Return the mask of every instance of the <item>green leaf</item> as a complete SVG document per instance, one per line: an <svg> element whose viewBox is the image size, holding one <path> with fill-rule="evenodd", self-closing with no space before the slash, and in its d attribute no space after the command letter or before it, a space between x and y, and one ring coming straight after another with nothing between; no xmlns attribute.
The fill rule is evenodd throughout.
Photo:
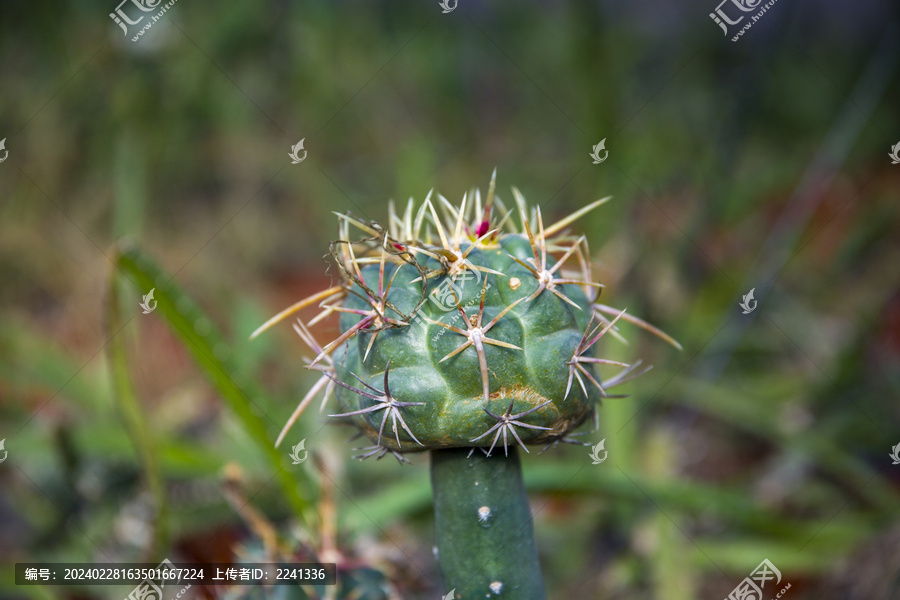
<svg viewBox="0 0 900 600"><path fill-rule="evenodd" d="M284 469L284 458L274 445L275 437L270 435L261 416L263 412L254 400L262 398L262 394L252 380L240 375L231 357L231 350L220 331L194 300L177 286L171 277L165 272L145 253L134 245L119 246L114 262L142 295L153 289L157 304L154 311L170 328L181 341L203 373L219 393L248 435L267 459L287 501L308 527L315 522L310 498L301 494L295 474ZM313 481L306 481L302 489L311 489Z"/></svg>
<svg viewBox="0 0 900 600"><path fill-rule="evenodd" d="M139 455L150 492L153 498L155 511L153 541L147 550L148 558L156 557L165 548L168 536L168 512L164 478L161 472L155 440L147 425L146 415L133 387L124 346L123 327L118 283L114 275L110 283L110 297L106 307L106 322L107 334L110 340L107 349L111 367L111 374L115 391L114 396Z"/></svg>

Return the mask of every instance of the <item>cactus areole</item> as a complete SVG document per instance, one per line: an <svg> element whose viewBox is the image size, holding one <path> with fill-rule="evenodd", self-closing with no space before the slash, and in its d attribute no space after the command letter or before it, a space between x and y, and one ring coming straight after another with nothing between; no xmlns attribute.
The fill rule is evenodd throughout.
<svg viewBox="0 0 900 600"><path fill-rule="evenodd" d="M310 311L309 321L298 317L292 326L313 353L307 365L322 376L300 403L279 437L278 444L308 404L321 392L323 406L333 394L340 408L328 416L349 421L372 441L357 458L381 457L389 452L403 462L405 453L431 450L438 554L448 589L456 589L456 598L545 598L516 448L567 441L569 432L596 416L599 403L615 387L643 372L638 366L595 357L597 342L606 335L619 337L620 319L647 329L677 346L675 341L639 319L596 301L603 285L593 281L587 239L568 230L572 222L609 199L605 197L546 227L539 207L529 208L521 194L513 187L515 204L507 207L494 192L494 178L483 201L479 190L466 194L458 207L431 192L418 208L411 199L401 215L391 205L385 225L348 215L339 215L339 237L329 249L340 280L336 285L297 303L270 319L253 336L282 320ZM340 336L321 346L311 331L316 324L334 314L339 316Z"/></svg>

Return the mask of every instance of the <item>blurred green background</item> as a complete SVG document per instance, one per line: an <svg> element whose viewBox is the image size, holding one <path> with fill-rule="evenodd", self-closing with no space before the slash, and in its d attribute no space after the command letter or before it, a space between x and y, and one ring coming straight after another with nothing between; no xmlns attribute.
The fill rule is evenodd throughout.
<svg viewBox="0 0 900 600"><path fill-rule="evenodd" d="M684 345L682 354L632 330L628 347L611 340L603 350L611 358L641 357L656 368L627 386L628 398L606 401L592 445L606 438L609 460L592 466L586 448L564 445L523 457L549 598L723 599L766 557L780 569L789 599L900 599L900 470L888 455L900 439L900 212L900 168L887 155L900 138L900 9L890 0L778 2L735 44L710 20L714 0L642 3L462 1L446 15L436 2L178 2L135 44L108 16L116 1L38 2L0 4L0 133L9 156L0 165L0 432L9 456L0 465L0 596L15 598L122 598L129 591L114 587L16 587L11 580L15 561L224 561L252 559L276 548L282 557L334 560L371 581L359 598L437 598L445 594L434 558L427 455L411 455L412 467L385 460L352 461L351 429L326 426L316 400L277 452L271 447L281 427L316 377L303 368L304 347L286 324L250 343L247 335L274 312L330 283L324 256L337 231L333 210L384 221L388 199L421 201L432 187L456 202L473 185L485 190L495 166L502 200L514 184L552 220L607 194L615 199L578 223L589 239L604 300L659 325ZM155 280L140 278L150 264L117 255L125 239L161 268L160 310L145 316L137 305ZM302 438L314 459L293 466L286 453ZM609 159L592 165L590 148L605 137ZM737 303L753 287L759 307L745 316ZM302 137L308 157L294 166L287 153ZM194 588L190 598L219 597L225 592Z"/></svg>

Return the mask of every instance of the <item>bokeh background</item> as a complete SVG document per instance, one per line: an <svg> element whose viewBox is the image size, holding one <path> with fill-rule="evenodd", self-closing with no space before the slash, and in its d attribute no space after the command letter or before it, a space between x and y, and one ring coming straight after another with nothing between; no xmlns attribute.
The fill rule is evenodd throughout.
<svg viewBox="0 0 900 600"><path fill-rule="evenodd" d="M448 15L434 2L179 1L135 44L111 21L115 0L60 3L35 0L0 4L0 134L9 153L0 170L0 430L8 457L0 465L0 596L14 598L122 598L129 590L115 587L16 587L11 580L15 561L240 561L277 549L283 557L336 559L360 581L361 598L437 598L446 593L431 551L433 538L427 455L412 455L412 467L387 459L354 462L350 428L327 427L324 415L309 410L276 453L273 439L315 378L303 368L304 347L286 324L250 343L247 335L271 314L330 282L323 256L336 233L335 210L384 221L389 200L422 199L432 187L456 202L473 185L485 190L495 167L500 198L514 185L553 219L608 194L615 199L582 220L606 301L656 323L683 343L683 353L627 327L628 347L612 340L603 348L610 357L644 359L656 368L626 387L630 397L605 402L592 444L605 438L609 460L591 466L587 448L565 445L523 457L549 598L722 599L766 557L780 569L789 599L900 599L900 469L888 455L900 439L900 235L900 169L887 155L900 138L900 9L890 0L778 2L736 43L709 19L716 2L463 1ZM141 282L116 259L124 240L148 256L186 297L175 312L140 313ZM191 598L272 593L194 587ZM303 438L313 459L293 466L286 453ZM609 159L592 165L590 148L605 137ZM302 137L308 157L292 166L287 153ZM745 316L737 303L753 287L758 307Z"/></svg>

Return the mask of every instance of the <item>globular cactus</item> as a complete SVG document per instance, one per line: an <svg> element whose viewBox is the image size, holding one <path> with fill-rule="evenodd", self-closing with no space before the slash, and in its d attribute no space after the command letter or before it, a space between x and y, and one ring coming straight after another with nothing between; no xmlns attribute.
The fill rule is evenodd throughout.
<svg viewBox="0 0 900 600"><path fill-rule="evenodd" d="M587 239L567 231L572 222L607 201L606 197L546 227L539 207L530 209L514 187L515 206L507 207L494 192L494 178L483 203L479 191L465 195L459 208L431 193L416 211L412 199L400 215L391 204L387 227L347 215L339 215L339 238L329 250L341 279L337 285L298 302L269 320L257 332L314 305L320 310L308 323L299 318L293 327L315 355L307 364L323 375L297 407L277 443L316 395L324 391L323 406L333 392L341 409L330 416L350 420L373 442L358 458L391 454L404 461L403 453L433 450L432 477L437 511L438 547L447 584L462 599L502 594L516 598L543 598L539 567L531 538L531 523L514 447L571 440L566 435L592 417L611 389L640 374L639 363L627 364L594 356L598 341L605 336L619 336L617 324L624 320L654 332L677 346L673 339L635 317L597 302L602 284L593 281ZM341 334L326 345L319 345L309 328L337 312Z"/></svg>

